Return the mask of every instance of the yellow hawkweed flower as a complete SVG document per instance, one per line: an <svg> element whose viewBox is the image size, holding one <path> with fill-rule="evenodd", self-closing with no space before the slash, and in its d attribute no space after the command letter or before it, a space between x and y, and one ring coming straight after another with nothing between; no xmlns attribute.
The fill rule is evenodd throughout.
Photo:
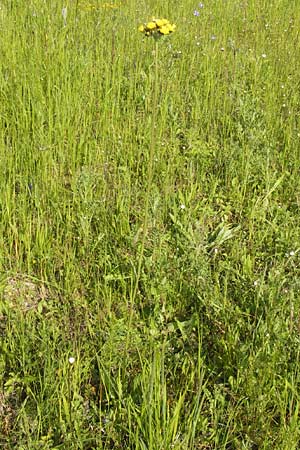
<svg viewBox="0 0 300 450"><path fill-rule="evenodd" d="M108 10L112 10L120 7L121 5L121 3L110 3L106 2L102 4L97 4L99 3L95 0L92 2L79 2L78 5L79 9L83 10L84 11L91 11L98 10L101 8Z"/></svg>
<svg viewBox="0 0 300 450"><path fill-rule="evenodd" d="M170 31L168 26L163 26L159 28L159 33L163 35L167 35L171 32Z"/></svg>
<svg viewBox="0 0 300 450"><path fill-rule="evenodd" d="M155 21L158 27L161 27L168 24L169 23L167 19L156 19Z"/></svg>
<svg viewBox="0 0 300 450"><path fill-rule="evenodd" d="M107 9L115 9L119 7L121 5L119 4L105 3L101 5L102 8Z"/></svg>
<svg viewBox="0 0 300 450"><path fill-rule="evenodd" d="M148 30L152 30L156 29L157 26L155 22L151 21L152 22L148 22L146 26L146 27Z"/></svg>
<svg viewBox="0 0 300 450"><path fill-rule="evenodd" d="M171 24L167 19L155 19L153 18L152 20L145 24L139 26L138 31L142 32L143 33L147 36L153 35L151 36L157 37L163 35L167 35L173 32L174 32L176 27L175 24Z"/></svg>

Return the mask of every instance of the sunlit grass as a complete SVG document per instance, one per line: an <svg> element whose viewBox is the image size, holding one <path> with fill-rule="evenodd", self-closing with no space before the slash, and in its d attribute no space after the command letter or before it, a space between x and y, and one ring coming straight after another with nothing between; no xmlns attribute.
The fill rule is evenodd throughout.
<svg viewBox="0 0 300 450"><path fill-rule="evenodd" d="M0 79L0 209L0 290L0 443L4 449L163 449L299 449L299 240L299 136L299 56L298 27L300 12L296 2L279 1L270 4L262 1L154 2L9 1L0 1L1 62ZM177 31L156 41L140 32L138 27L166 17Z"/></svg>

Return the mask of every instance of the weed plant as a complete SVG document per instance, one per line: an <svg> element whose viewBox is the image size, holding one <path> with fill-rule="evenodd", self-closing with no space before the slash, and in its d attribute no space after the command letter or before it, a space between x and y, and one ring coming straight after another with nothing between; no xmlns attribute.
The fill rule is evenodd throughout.
<svg viewBox="0 0 300 450"><path fill-rule="evenodd" d="M300 239L300 127L300 83L299 4L293 0L211 0L206 2L135 0L115 2L65 0L0 0L0 250L0 445L5 450L112 450L213 450L299 450ZM137 27L153 18L166 18L176 25L175 32L156 41L139 33Z"/></svg>

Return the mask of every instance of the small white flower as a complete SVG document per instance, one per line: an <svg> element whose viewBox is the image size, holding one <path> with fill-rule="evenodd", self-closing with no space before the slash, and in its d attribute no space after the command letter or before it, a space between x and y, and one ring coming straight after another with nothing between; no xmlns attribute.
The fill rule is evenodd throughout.
<svg viewBox="0 0 300 450"><path fill-rule="evenodd" d="M180 207L181 210L183 210L187 207L183 204L181 204Z"/></svg>
<svg viewBox="0 0 300 450"><path fill-rule="evenodd" d="M264 52L261 56L263 59L267 58L267 56Z"/></svg>
<svg viewBox="0 0 300 450"><path fill-rule="evenodd" d="M291 256L294 256L295 254L295 250L294 252L293 250L289 252L290 257Z"/></svg>
<svg viewBox="0 0 300 450"><path fill-rule="evenodd" d="M68 361L69 361L70 364L74 364L75 360L75 358L73 357L69 357Z"/></svg>
<svg viewBox="0 0 300 450"><path fill-rule="evenodd" d="M258 286L259 282L259 280L255 280L253 284L255 287Z"/></svg>

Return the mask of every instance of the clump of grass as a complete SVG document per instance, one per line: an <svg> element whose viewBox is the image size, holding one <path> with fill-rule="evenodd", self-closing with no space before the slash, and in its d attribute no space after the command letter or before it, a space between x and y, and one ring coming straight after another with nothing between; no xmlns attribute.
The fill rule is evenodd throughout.
<svg viewBox="0 0 300 450"><path fill-rule="evenodd" d="M1 63L0 82L0 171L0 243L0 445L5 449L235 449L298 449L300 440L298 412L299 358L299 112L299 47L297 31L299 12L293 2L268 5L261 1L212 3L138 2L24 2L0 2ZM142 23L155 25L156 35L163 24L150 18L168 17L177 32L158 41L143 38L137 27Z"/></svg>

